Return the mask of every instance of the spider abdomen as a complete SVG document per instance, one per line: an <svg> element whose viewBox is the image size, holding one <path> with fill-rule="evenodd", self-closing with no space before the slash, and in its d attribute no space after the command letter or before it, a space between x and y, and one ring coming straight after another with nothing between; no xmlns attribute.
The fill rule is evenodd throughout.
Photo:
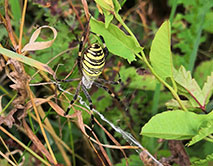
<svg viewBox="0 0 213 166"><path fill-rule="evenodd" d="M84 52L82 62L82 68L83 76L89 81L93 81L98 78L100 74L101 74L105 64L105 56L103 48L98 43L94 43L96 44L93 44Z"/></svg>

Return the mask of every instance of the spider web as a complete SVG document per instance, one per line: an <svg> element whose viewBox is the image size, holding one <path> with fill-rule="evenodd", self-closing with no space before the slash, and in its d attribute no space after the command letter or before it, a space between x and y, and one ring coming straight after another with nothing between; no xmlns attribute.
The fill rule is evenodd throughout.
<svg viewBox="0 0 213 166"><path fill-rule="evenodd" d="M140 154L141 152L145 152L150 158L160 166L163 166L160 162L153 157L141 144L129 133L121 129L120 127L116 126L111 122L105 118L103 114L102 114L97 110L93 108L93 110L92 111L96 113L101 119L113 128L116 132L120 133L125 140L132 146L137 146L141 149L135 149L136 152ZM89 105L83 100L83 98L79 95L78 95L79 103L83 106L87 108L89 111L90 109ZM71 92L65 90L62 88L61 88L60 84L55 82L55 85L56 83L59 89L60 90L72 96L74 96L74 94L70 93Z"/></svg>

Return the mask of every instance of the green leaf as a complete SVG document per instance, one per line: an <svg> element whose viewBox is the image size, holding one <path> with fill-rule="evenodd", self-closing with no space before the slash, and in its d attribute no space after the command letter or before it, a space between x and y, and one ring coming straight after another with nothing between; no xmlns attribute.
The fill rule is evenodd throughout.
<svg viewBox="0 0 213 166"><path fill-rule="evenodd" d="M207 81L204 85L202 90L204 97L205 103L206 105L209 101L209 100L213 93L213 72L210 74L212 75L207 77Z"/></svg>
<svg viewBox="0 0 213 166"><path fill-rule="evenodd" d="M208 115L202 115L196 114L192 112L185 112L181 110L176 110L172 111L168 111L158 114L151 118L151 120L147 123L145 125L142 129L141 134L146 136L159 138L166 139L172 139L179 140L190 139L196 135L197 135L200 126Z"/></svg>
<svg viewBox="0 0 213 166"><path fill-rule="evenodd" d="M105 26L103 22L99 21L92 17L90 20L90 23L91 31L100 35L102 35L110 52L114 54L124 58L131 62L134 60L135 60L135 54L140 52L143 49L137 44L136 44L134 40L131 36L127 35L116 26L110 23L107 29Z"/></svg>
<svg viewBox="0 0 213 166"><path fill-rule="evenodd" d="M173 110L181 108L180 107L180 106L177 100L173 99L169 100L171 101L167 101L165 105L167 106L167 109L173 109ZM190 111L195 111L195 109L196 108L192 107L191 103L187 100L181 100L182 104Z"/></svg>
<svg viewBox="0 0 213 166"><path fill-rule="evenodd" d="M192 139L187 145L190 146L196 143L204 138L209 135L213 133L213 119L211 119L211 120L203 122L204 123L200 126L202 126L199 131L197 135L195 135Z"/></svg>
<svg viewBox="0 0 213 166"><path fill-rule="evenodd" d="M150 60L153 67L155 71L158 75L164 79L165 79L168 77L172 77L172 68L173 68L171 52L171 32L170 23L167 19L161 26L157 32L152 43L151 48L150 55Z"/></svg>
<svg viewBox="0 0 213 166"><path fill-rule="evenodd" d="M178 86L179 93L185 96L189 100L192 105L192 106L196 107L200 106L204 107L205 105L205 98L201 89L197 83L195 79L192 79L190 71L187 72L183 66L181 66L179 70L180 71L174 71L174 78L177 83L178 83L179 87Z"/></svg>
<svg viewBox="0 0 213 166"><path fill-rule="evenodd" d="M10 58L12 58L19 61L34 67L40 70L46 71L47 72L53 75L54 73L54 71L47 65L33 59L16 53L7 49L0 47L0 53Z"/></svg>

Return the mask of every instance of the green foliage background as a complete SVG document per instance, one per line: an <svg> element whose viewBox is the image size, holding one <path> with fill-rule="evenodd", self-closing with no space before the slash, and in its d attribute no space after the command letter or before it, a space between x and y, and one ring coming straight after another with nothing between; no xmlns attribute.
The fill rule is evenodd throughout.
<svg viewBox="0 0 213 166"><path fill-rule="evenodd" d="M89 91L95 108L105 116L110 121L124 130L129 132L146 148L153 154L156 154L158 158L170 156L170 151L166 141L159 143L157 139L153 137L158 137L152 133L145 136L140 135L141 129L153 116L167 110L165 103L172 99L172 94L164 87L159 82L151 73L146 66L135 54L142 50L149 55L154 36L163 21L169 18L171 22L171 36L172 54L166 57L172 57L174 66L177 70L183 65L186 70L192 72L192 76L201 88L213 71L212 39L213 27L213 2L210 0L184 1L180 0L168 0L162 5L171 12L164 15L156 16L162 12L160 8L157 14L147 15L148 20L148 25L143 25L138 15L134 11L128 16L126 21L128 26L144 48L140 47L131 36L126 37L127 31L121 28L125 33L121 34L111 23L117 25L119 22L107 15L107 10L103 11L106 18L106 24L102 23L98 24L95 19L103 21L104 16L99 13L94 1L89 1L89 8L94 17L93 23L90 23L91 31L96 30L103 36L108 36L105 40L110 52L102 78L113 80L118 80L117 71L119 71L123 84L116 86L109 85L110 89L117 94L128 107L128 111L126 113L121 105L117 102L106 92L93 86ZM38 2L30 0L28 4L25 24L24 29L25 35L23 39L23 44L28 41L36 25L46 25L53 26L58 32L57 38L50 48L30 53L29 57L44 63L46 63L61 52L68 49L68 51L52 61L49 65L55 71L59 63L62 64L57 71L57 78L62 79L72 70L78 54L78 43L76 35L79 39L82 33L80 25L73 12L69 13L70 7L63 1L58 1L56 6L51 8L47 8L43 6ZM192 146L185 148L188 154L192 163L203 165L212 164L213 144L205 140L205 133L212 134L212 120L202 124L198 136L194 136L191 141L186 141L185 143L197 143ZM45 110L57 134L63 136L62 140L68 144L73 143L76 154L86 154L88 151L80 146L83 141L83 137L77 126L72 124L70 128L65 117L57 117L56 113L48 107L44 106ZM19 1L10 1L13 27L16 34L19 34L19 21L21 17L21 3L16 3ZM120 158L121 153L111 149L107 153L115 165L125 165L125 160ZM5 28L0 23L0 39L2 46L12 49ZM124 0L119 2L124 5L120 13L121 17L132 8L136 9L140 1L129 2ZM150 55L153 67L159 73L165 72L162 76L164 80L171 76L172 65L162 68L154 64ZM33 87L35 94L39 97L45 97L53 93L46 85L42 87ZM141 161L134 150L127 150L129 165L140 165ZM2 98L2 107L3 109L15 94L8 86L8 84L2 83L3 87L11 96ZM106 144L111 143L103 131L96 125L93 130L101 137L100 141ZM126 141L110 127L103 123L103 124L115 137L122 145L126 145ZM70 92L74 95L78 82L62 84L63 89L71 88ZM15 126L9 131L26 144L31 141L28 139L22 139L23 134L16 132ZM49 31L44 31L38 40L51 39L52 37ZM153 120L161 136L164 131L160 131L162 124L158 117ZM81 21L85 26L87 23L81 4L79 10ZM55 154L59 162L64 163L62 156L52 143ZM25 65L25 69L31 77L37 70L29 66ZM38 73L30 83L42 82L44 80ZM80 77L77 66L69 78L76 78ZM90 125L90 116L82 110L84 121ZM183 125L180 121L184 118L177 116L177 122L169 124L174 126ZM65 111L69 104L67 101L60 101L61 106ZM211 113L212 107L212 98L211 96L207 111ZM92 43L98 40L92 33L89 38ZM33 126L37 129L39 134L41 134L38 124L33 122ZM112 27L112 32L104 31L104 27ZM154 8L158 7L153 0L149 2ZM148 26L149 34L145 34L144 26ZM187 131L181 139L189 139ZM87 160L94 164L92 154ZM201 117L196 118L194 122L200 127L200 121L196 121ZM115 40L121 38L119 45L115 45ZM72 162L82 165L81 161L75 161L72 157ZM168 139L173 139L173 135L162 137ZM163 45L155 55L160 55ZM72 95L67 95L70 101L72 99ZM0 90L0 95L4 94L4 90ZM87 101L82 92L83 101ZM0 8L0 13L4 13L3 8ZM79 4L79 1L73 1L74 4ZM118 14L119 9L116 5L116 11ZM154 58L158 63L161 59ZM170 49L168 46L167 51L169 55ZM7 139L4 135L0 134L3 138ZM194 113L189 112L194 118ZM0 0L0 6L4 3ZM163 116L165 119L170 117ZM29 157L27 153L24 156ZM170 45L169 41L166 46ZM167 64L172 61L168 60ZM11 105L8 110L12 109ZM111 36L111 32L115 33ZM3 159L0 163L4 163Z"/></svg>

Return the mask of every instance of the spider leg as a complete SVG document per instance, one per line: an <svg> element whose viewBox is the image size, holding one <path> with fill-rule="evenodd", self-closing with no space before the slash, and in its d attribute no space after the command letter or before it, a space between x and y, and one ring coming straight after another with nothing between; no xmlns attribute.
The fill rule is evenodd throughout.
<svg viewBox="0 0 213 166"><path fill-rule="evenodd" d="M93 106L91 98L85 86L83 84L82 86L82 90L84 93L86 97L89 102L90 111L91 110L93 109ZM95 124L94 118L93 111L91 115L91 119L92 129L94 126L94 122Z"/></svg>
<svg viewBox="0 0 213 166"><path fill-rule="evenodd" d="M109 93L111 97L115 98L121 105L122 106L123 106L126 112L128 109L128 107L121 101L119 97L115 94L107 87L106 86L96 82L94 82L94 86L95 85L99 88L101 88L108 92Z"/></svg>
<svg viewBox="0 0 213 166"><path fill-rule="evenodd" d="M119 97L113 93L110 89L103 85L99 83L95 82L94 81L94 86L95 84L98 88L102 88L110 94L110 96L114 98L119 102L121 101Z"/></svg>
<svg viewBox="0 0 213 166"><path fill-rule="evenodd" d="M80 78L72 78L74 79L68 79L64 80L63 78L63 80L55 79L59 82L69 82L78 81L82 79Z"/></svg>
<svg viewBox="0 0 213 166"><path fill-rule="evenodd" d="M98 80L96 81L100 81L104 83L105 84L110 84L114 85L123 84L123 83L120 77L120 75L118 72L119 78L117 81L106 80L101 78L96 79Z"/></svg>
<svg viewBox="0 0 213 166"><path fill-rule="evenodd" d="M75 94L73 98L70 102L70 104L67 109L64 115L66 115L64 116L68 115L69 112L73 103L75 102L78 96L80 90L81 84L82 86L82 81L80 81L76 90Z"/></svg>

